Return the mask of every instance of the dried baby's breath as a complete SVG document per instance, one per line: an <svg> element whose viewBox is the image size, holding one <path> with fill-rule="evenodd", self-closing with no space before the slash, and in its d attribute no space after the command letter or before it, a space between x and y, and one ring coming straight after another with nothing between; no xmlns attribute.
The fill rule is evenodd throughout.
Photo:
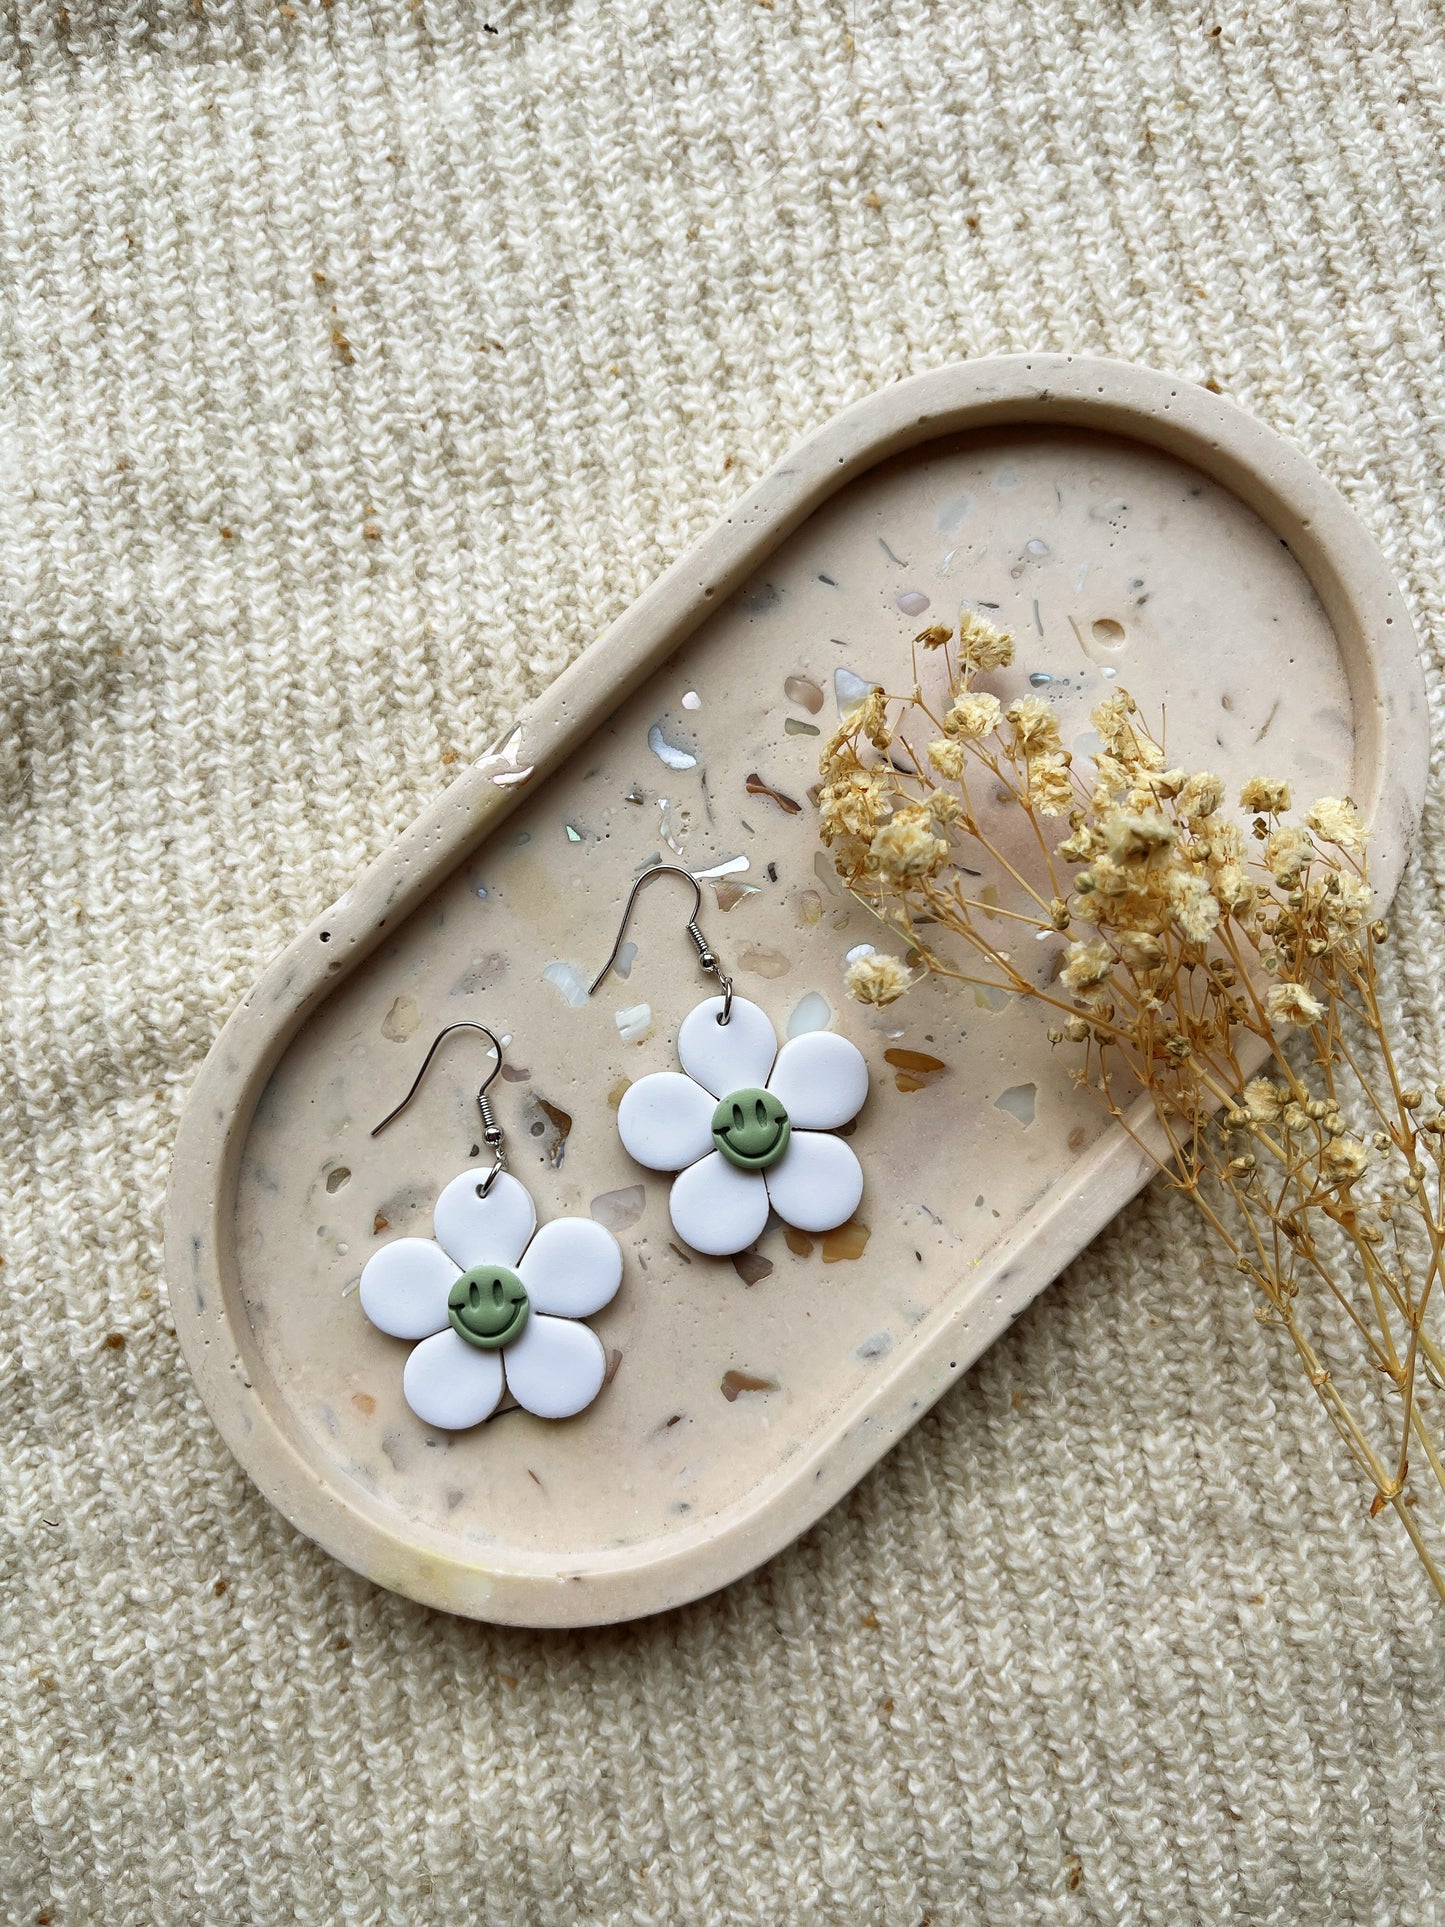
<svg viewBox="0 0 1445 1927"><path fill-rule="evenodd" d="M958 638L959 659L964 670L992 671L1009 665L1013 662L1014 648L1012 636L998 630L984 618L966 611L960 618Z"/></svg>
<svg viewBox="0 0 1445 1927"><path fill-rule="evenodd" d="M997 697L988 692L969 692L960 696L944 717L944 728L952 734L977 739L990 735L997 729L1002 709Z"/></svg>
<svg viewBox="0 0 1445 1927"><path fill-rule="evenodd" d="M1307 832L1296 826L1285 826L1271 832L1264 843L1264 862L1276 882L1288 889L1295 885L1315 855L1315 848Z"/></svg>
<svg viewBox="0 0 1445 1927"><path fill-rule="evenodd" d="M1176 793L1177 813L1181 821L1195 827L1212 815L1221 805L1224 795L1224 784L1219 777L1207 772L1200 772L1188 777Z"/></svg>
<svg viewBox="0 0 1445 1927"><path fill-rule="evenodd" d="M966 766L966 756L962 745L944 736L928 744L928 756L933 768L946 778L956 782L962 779Z"/></svg>
<svg viewBox="0 0 1445 1927"><path fill-rule="evenodd" d="M1041 816L1054 817L1064 814L1070 807L1074 799L1067 756L1058 754L1046 754L1029 758L1028 784L1031 803Z"/></svg>
<svg viewBox="0 0 1445 1927"><path fill-rule="evenodd" d="M1114 963L1113 953L1105 943L1097 940L1085 943L1076 941L1069 946L1066 961L1060 973L1061 979L1069 988L1076 991L1093 990L1105 983L1112 974Z"/></svg>
<svg viewBox="0 0 1445 1927"><path fill-rule="evenodd" d="M1354 805L1349 799L1323 798L1317 801L1306 815L1306 823L1321 841L1335 844L1352 855L1357 855L1363 850L1365 842L1364 829Z"/></svg>
<svg viewBox="0 0 1445 1927"><path fill-rule="evenodd" d="M1249 779L1243 786L1240 799L1241 807L1247 811L1266 815L1287 813L1291 806L1291 792L1289 784L1258 776Z"/></svg>
<svg viewBox="0 0 1445 1927"><path fill-rule="evenodd" d="M1377 954L1389 931L1374 915L1363 823L1349 798L1320 797L1294 822L1289 784L1261 774L1242 785L1237 818L1218 775L1172 766L1126 689L1115 690L1091 712L1100 745L1089 764L1072 764L1050 702L1029 694L1004 706L975 680L1012 663L1013 641L976 614L964 613L956 633L936 624L915 640L946 665L949 698L937 715L916 689L897 697L875 688L823 748L820 829L843 881L907 947L910 961L868 953L848 966L847 992L862 1003L890 1005L926 974L1029 997L1050 1008L1049 1038L1078 1057L1069 1072L1194 1201L1233 1274L1249 1280L1261 1320L1284 1333L1371 1490L1371 1514L1393 1510L1445 1600L1438 1542L1445 1477L1434 1404L1445 1392L1445 1346L1435 1338L1445 1238L1445 1082L1405 1076L1378 1001Z"/></svg>
<svg viewBox="0 0 1445 1927"><path fill-rule="evenodd" d="M1324 1006L1303 984L1288 980L1276 984L1268 990L1266 997L1266 1011L1273 1024L1306 1028L1318 1022L1324 1015Z"/></svg>
<svg viewBox="0 0 1445 1927"><path fill-rule="evenodd" d="M1014 742L1026 758L1058 753L1061 747L1058 721L1053 707L1038 696L1017 700L1007 708L1006 715L1013 728Z"/></svg>
<svg viewBox="0 0 1445 1927"><path fill-rule="evenodd" d="M936 875L951 859L951 846L947 840L935 834L932 812L926 805L909 805L897 810L874 835L869 850L869 867L879 875L893 882L921 879Z"/></svg>
<svg viewBox="0 0 1445 1927"><path fill-rule="evenodd" d="M847 968L845 979L848 994L858 1002L883 1007L897 1001L910 986L913 980L912 974L898 958L883 953L872 953L855 959Z"/></svg>
<svg viewBox="0 0 1445 1927"><path fill-rule="evenodd" d="M891 734L887 726L887 699L882 688L876 685L868 693L856 711L857 728L877 750L887 750L891 741Z"/></svg>

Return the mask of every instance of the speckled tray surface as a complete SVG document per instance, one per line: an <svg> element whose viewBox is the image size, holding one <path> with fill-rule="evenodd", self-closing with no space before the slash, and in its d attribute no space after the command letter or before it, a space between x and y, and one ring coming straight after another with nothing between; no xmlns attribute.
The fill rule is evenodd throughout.
<svg viewBox="0 0 1445 1927"><path fill-rule="evenodd" d="M211 1414L260 1488L305 1532L377 1582L455 1612L541 1627L656 1612L725 1583L777 1550L847 1491L1150 1175L1140 1155L1062 1075L1036 1009L929 985L886 1012L863 1012L840 994L846 952L877 934L821 861L809 798L821 738L861 680L903 684L909 637L962 602L994 606L1021 646L1000 694L1033 686L1058 704L1065 738L1087 750L1088 708L1117 681L1169 716L1171 753L1238 779L1262 767L1313 793L1352 793L1377 824L1377 881L1392 890L1417 820L1425 767L1424 701L1408 623L1379 557L1341 500L1298 453L1210 393L1116 364L1039 357L956 365L873 396L809 439L643 597L269 972L224 1030L198 1082L175 1156L167 1242L173 1317ZM378 1140L369 1129L402 1096L433 1034L456 1018L477 1018L509 1039L507 1079L492 1087L513 1160L544 1216L594 1215L617 1232L627 1257L621 1293L594 1321L613 1371L594 1406L561 1424L508 1410L466 1434L430 1431L401 1400L402 1345L369 1327L354 1296L360 1267L385 1237L429 1231L432 1202L475 1145L480 1042L454 1038L409 1113ZM658 857L704 877L703 927L745 994L786 1034L830 1024L864 1050L873 1090L851 1139L867 1178L855 1222L814 1239L772 1225L738 1262L686 1253L667 1216L668 1179L634 1166L617 1141L614 1106L628 1081L673 1065L676 1026L706 991L682 932L683 888L661 884L640 900L629 972L585 1000L636 872Z"/></svg>

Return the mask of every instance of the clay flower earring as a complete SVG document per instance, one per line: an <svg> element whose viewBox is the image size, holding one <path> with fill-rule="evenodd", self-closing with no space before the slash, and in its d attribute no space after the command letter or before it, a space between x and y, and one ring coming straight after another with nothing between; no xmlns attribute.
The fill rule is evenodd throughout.
<svg viewBox="0 0 1445 1927"><path fill-rule="evenodd" d="M604 1385L605 1348L582 1320L611 1302L621 1282L622 1252L612 1233L590 1219L560 1218L538 1228L535 1206L527 1189L504 1169L503 1134L485 1094L501 1068L501 1045L484 1025L464 1022L447 1026L434 1041L407 1096L371 1133L378 1136L411 1102L442 1040L456 1029L476 1029L490 1039L498 1059L476 1096L492 1168L470 1167L443 1187L433 1211L434 1239L405 1236L376 1251L363 1270L358 1291L362 1309L377 1329L395 1338L417 1340L401 1373L405 1401L423 1422L444 1430L468 1429L491 1416L507 1389L520 1407L541 1418L571 1417L591 1403Z"/></svg>
<svg viewBox="0 0 1445 1927"><path fill-rule="evenodd" d="M694 887L694 906L687 928L703 971L718 978L723 993L699 1003L682 1022L677 1040L682 1072L654 1072L628 1087L618 1107L618 1132L629 1155L649 1169L678 1172L670 1194L670 1216L680 1239L702 1254L726 1257L754 1243L773 1211L788 1224L811 1234L832 1229L850 1219L861 1198L864 1173L850 1145L828 1133L852 1120L869 1092L867 1064L854 1044L830 1031L810 1032L778 1047L772 1023L762 1008L737 996L698 927L702 890L694 877L676 866L658 865L640 875L628 900L613 952L590 988L594 993L616 961L638 892L664 873L682 876Z"/></svg>

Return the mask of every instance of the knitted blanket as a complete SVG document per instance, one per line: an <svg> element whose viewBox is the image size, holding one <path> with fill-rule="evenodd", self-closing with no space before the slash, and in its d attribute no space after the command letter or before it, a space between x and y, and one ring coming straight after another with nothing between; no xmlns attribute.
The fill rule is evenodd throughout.
<svg viewBox="0 0 1445 1927"><path fill-rule="evenodd" d="M1420 0L964 0L418 0L25 0L0 19L0 1909L14 1923L767 1924L898 1927L963 1923L1423 1923L1444 1916L1445 1623L1395 1522L1370 1523L1322 1412L1236 1282L1203 1262L1186 1204L1156 1186L1086 1253L842 1507L753 1578L661 1620L564 1638L455 1622L370 1587L295 1534L240 1474L208 1422L178 1351L161 1276L160 1207L177 1115L212 1036L268 959L795 437L878 384L964 356L1049 347L1134 358L1215 386L1301 445L1355 503L1406 589L1438 701L1442 594L1445 64L1438 11ZM1397 911L1390 988L1426 1062L1440 1066L1445 890L1438 791Z"/></svg>

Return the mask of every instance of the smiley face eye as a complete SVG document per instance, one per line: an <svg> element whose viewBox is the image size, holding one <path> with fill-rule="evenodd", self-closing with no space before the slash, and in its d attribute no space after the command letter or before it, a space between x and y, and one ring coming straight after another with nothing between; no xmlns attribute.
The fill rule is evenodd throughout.
<svg viewBox="0 0 1445 1927"><path fill-rule="evenodd" d="M494 1275L492 1281L492 1300L494 1306L500 1308L503 1303L504 1294L502 1280Z"/></svg>
<svg viewBox="0 0 1445 1927"><path fill-rule="evenodd" d="M755 1102L754 1110L756 1124L761 1128L765 1128L768 1123L768 1113L765 1101L760 1095Z"/></svg>
<svg viewBox="0 0 1445 1927"><path fill-rule="evenodd" d="M742 1107L735 1102L732 1106L732 1122L734 1130L741 1131L744 1123Z"/></svg>

